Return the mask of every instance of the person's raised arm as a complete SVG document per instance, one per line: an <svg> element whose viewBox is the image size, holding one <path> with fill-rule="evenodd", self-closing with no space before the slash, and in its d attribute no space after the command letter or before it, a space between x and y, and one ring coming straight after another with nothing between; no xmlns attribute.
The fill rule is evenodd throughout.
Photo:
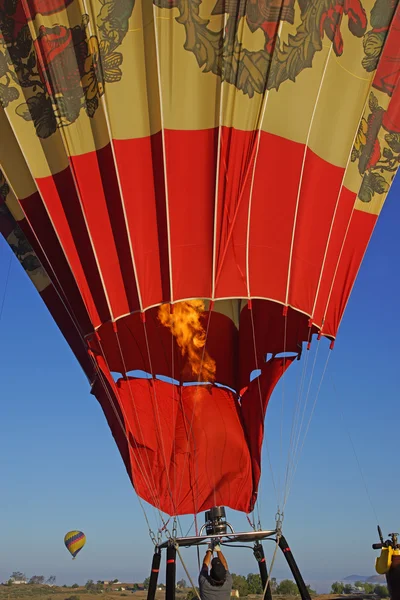
<svg viewBox="0 0 400 600"><path fill-rule="evenodd" d="M213 553L212 545L210 543L209 545L203 560L202 568L201 570L205 569L208 572L209 567Z"/></svg>

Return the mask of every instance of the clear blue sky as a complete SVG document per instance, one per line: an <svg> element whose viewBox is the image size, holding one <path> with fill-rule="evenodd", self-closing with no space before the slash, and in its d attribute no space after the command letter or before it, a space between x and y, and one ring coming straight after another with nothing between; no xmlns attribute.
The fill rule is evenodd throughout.
<svg viewBox="0 0 400 600"><path fill-rule="evenodd" d="M41 300L17 262L13 259L0 327L0 511L1 519L0 580L6 579L14 569L28 574L55 574L60 584L115 577L142 582L149 572L152 549L142 513L102 413L78 365ZM400 276L398 264L398 246L400 215L400 178L390 193L368 251L339 332L286 509L284 531L307 581L322 583L354 573L373 575L375 555L370 546L376 539L376 523L346 431L350 434L384 533L399 529L398 499L400 492L396 442L400 417L398 360ZM284 461L280 462L280 428L283 394L281 385L273 396L267 418L267 431L276 478L284 472ZM284 381L283 447L285 460L297 379L302 365L297 363ZM266 456L261 494L261 515L264 528L273 528L276 505ZM64 532L75 528L84 530L89 542L76 561L72 561L63 545ZM226 554L232 571L246 574L257 570L250 551L228 549ZM309 397L312 404L327 354L327 343L322 341ZM9 248L0 240L0 302L10 258ZM280 579L290 575L280 556L273 574ZM194 551L184 551L192 575L198 568ZM244 517L230 514L236 527L243 530L247 523ZM308 358L311 367L316 343Z"/></svg>

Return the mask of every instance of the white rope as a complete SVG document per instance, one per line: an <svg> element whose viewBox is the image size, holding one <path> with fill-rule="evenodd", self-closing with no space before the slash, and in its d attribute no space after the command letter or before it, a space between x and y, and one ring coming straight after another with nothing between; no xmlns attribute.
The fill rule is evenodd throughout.
<svg viewBox="0 0 400 600"><path fill-rule="evenodd" d="M335 396L335 406L337 409L343 425L349 439L358 469L369 503L377 524L381 522L379 518L374 504L373 504L371 495L361 465L350 431L347 425L340 405L341 403L333 378L332 373L330 376L332 386Z"/></svg>
<svg viewBox="0 0 400 600"><path fill-rule="evenodd" d="M299 453L298 458L294 466L284 506L285 506L289 496L293 483L294 479L303 450L310 426L315 410L317 402L319 397L322 384L324 380L328 365L331 355L332 351L329 351L327 357L315 397L310 416L307 425L305 433Z"/></svg>
<svg viewBox="0 0 400 600"><path fill-rule="evenodd" d="M193 581L188 570L180 552L179 547L179 546L176 542L174 546L179 557L182 565L188 578L191 585L198 599L201 600L200 594L195 586Z"/></svg>
<svg viewBox="0 0 400 600"><path fill-rule="evenodd" d="M309 148L309 143L317 107L330 58L333 46L333 44L331 44L328 52L318 90L310 121L305 144L302 163L295 210L293 227L288 269L287 276L287 281L285 305L288 305L289 301L290 281L291 277L293 253L294 251L294 243L300 202L303 179L305 169L307 152Z"/></svg>
<svg viewBox="0 0 400 600"><path fill-rule="evenodd" d="M157 386L156 388L157 381L154 377L154 374L151 357L150 348L147 331L146 323L145 319L142 321L144 329L145 339L149 362L150 369L153 379L151 380L153 384L149 384L153 390L154 402L152 403L153 409L155 406L155 412L157 417L159 430L160 445L162 450L162 455L164 463L165 473L167 481L168 489L170 496L174 514L176 514L176 507L169 476L169 472L166 458L164 442L162 434L160 414L159 412L157 390ZM157 434L157 427L156 432Z"/></svg>
<svg viewBox="0 0 400 600"><path fill-rule="evenodd" d="M67 295L58 277L50 259L45 249L37 236L35 231L25 213L23 213L31 229L33 235L51 270L53 278L48 275L52 285L61 303L64 307L71 321L71 323L75 328L79 338L99 380L104 390L125 438L129 448L131 448L131 443L127 435L116 408L114 402L104 378L104 375L101 370L95 359L88 351L88 346L72 308L69 303ZM146 481L146 477L144 476L137 458L136 453L133 453L144 481ZM146 521L148 523L147 515L142 502L141 498L137 495L141 507L145 515ZM88 314L90 314L83 294L81 298ZM104 353L101 349L104 360L108 364ZM15 192L10 184L10 188L16 197ZM148 485L151 495L151 486ZM57 283L56 287L53 281Z"/></svg>
<svg viewBox="0 0 400 600"><path fill-rule="evenodd" d="M281 488L283 495L283 482L281 487L281 474L283 451L283 426L284 418L285 396L285 385L286 379L285 375L286 371L286 360L287 338L287 324L288 316L287 311L285 311L284 318L284 331L283 350L284 354L283 361L282 388L281 414L280 423L280 440L279 463L278 475L279 474L278 488L279 500L280 498ZM278 512L280 509L280 505L278 501Z"/></svg>
<svg viewBox="0 0 400 600"><path fill-rule="evenodd" d="M268 441L266 438L264 441L264 445L266 449L267 456L270 469L273 486L276 498L277 504L279 504L279 499L276 485L275 480L269 449ZM259 370L258 361L256 340L253 311L251 307L250 310L252 328L253 342L253 346L255 361L255 365L257 370ZM257 383L258 387L260 408L261 416L263 413L263 404L261 388L260 379L260 374L257 378ZM261 505L261 496L260 489L257 498L257 503L259 502Z"/></svg>
<svg viewBox="0 0 400 600"><path fill-rule="evenodd" d="M303 360L296 386L296 390L297 390L295 403L292 420L290 436L287 459L284 489L284 499L286 496L289 477L293 461L294 447L295 440L297 436L298 427L300 422L301 402L307 370L310 353L307 350L305 359ZM308 337L307 344L309 343L311 335L311 329L310 327Z"/></svg>
<svg viewBox="0 0 400 600"><path fill-rule="evenodd" d="M125 360L120 342L118 331L115 329L115 335L116 339L122 361L127 383L132 405L134 409L142 441L144 444L144 437L142 428L137 410L137 408L131 386L131 382L127 374L127 369ZM153 497L153 502L157 505L157 494L156 492L157 488L154 477L153 470L150 464L150 460L147 451L145 451L148 464L148 474L149 472L148 482L152 477L152 490L149 484L148 485L150 491ZM103 357L106 363L108 370L111 372L110 366L107 361L105 353L100 340L97 340ZM138 456L141 457L141 453L139 451L139 446L134 437L136 445L136 449L138 452ZM142 462L143 472L141 471L142 477L146 470L142 457ZM160 505L158 500L158 509Z"/></svg>
<svg viewBox="0 0 400 600"><path fill-rule="evenodd" d="M279 545L280 538L281 536L279 532L277 532L277 535L275 547L272 559L271 558L271 563L269 567L269 571L266 583L264 587L263 594L264 599L270 582L274 564L276 558Z"/></svg>
<svg viewBox="0 0 400 600"><path fill-rule="evenodd" d="M320 346L319 342L315 353L310 376L308 382L307 392L306 395L302 410L302 413L299 427L294 445L293 454L293 464L295 461L296 457L300 443L305 418L308 404L310 396L311 388L313 382L315 370L316 365Z"/></svg>

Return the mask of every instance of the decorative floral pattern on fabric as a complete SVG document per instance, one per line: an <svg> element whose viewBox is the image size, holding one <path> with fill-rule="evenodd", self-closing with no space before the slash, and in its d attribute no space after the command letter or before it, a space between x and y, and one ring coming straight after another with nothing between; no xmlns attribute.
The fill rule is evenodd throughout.
<svg viewBox="0 0 400 600"><path fill-rule="evenodd" d="M0 39L0 103L3 108L20 98L21 94L15 84L24 90L26 101L17 107L17 113L27 121L33 120L38 137L46 138L53 134L57 128L69 125L77 120L82 109L92 118L99 106L99 99L104 93L104 84L119 81L122 76L121 66L123 59L122 54L116 50L124 38L128 29L128 22L136 0L102 1L96 24L99 36L88 36L89 16L84 14L80 25L72 28L57 22L52 27L40 26L38 38L33 41L27 18L34 19L37 14L55 14L68 6L72 0L34 1L27 3L32 12L26 16L23 2L0 0L0 25L3 35Z"/></svg>
<svg viewBox="0 0 400 600"><path fill-rule="evenodd" d="M10 192L10 188L1 170L0 171L0 222L2 222L1 229L4 232L8 231L7 241L11 249L22 266L34 283L38 276L47 280L47 276L39 260L21 228L15 221L10 212L6 204L6 199Z"/></svg>
<svg viewBox="0 0 400 600"><path fill-rule="evenodd" d="M303 69L311 67L315 53L321 50L325 34L333 43L335 54L339 57L343 52L343 41L341 30L343 16L347 16L350 33L361 38L366 31L367 23L366 12L360 0L298 0L301 21L294 36L290 35L287 43L280 40L279 33L279 24L283 22L294 23L295 9L295 0L251 0L247 2L243 0L217 0L212 14L228 14L225 32L212 30L209 26L209 20L200 17L201 0L155 0L156 5L163 8L178 8L180 15L177 20L186 28L186 41L185 48L195 54L199 66L220 76L226 81L236 86L251 97L256 93L264 93L266 89L278 89L281 84L288 80L294 81ZM240 38L239 30L243 27L242 22L243 16L251 32L261 30L264 35L264 48L257 51L251 51L245 48Z"/></svg>
<svg viewBox="0 0 400 600"><path fill-rule="evenodd" d="M400 159L400 134L395 132L385 134L383 140L378 138L385 114L384 110L378 103L376 96L371 91L369 102L370 113L368 119L362 118L352 152L351 161L357 161L360 174L364 176L358 196L363 202L370 202L374 195L387 193L397 170Z"/></svg>
<svg viewBox="0 0 400 600"><path fill-rule="evenodd" d="M356 140L352 152L351 161L358 161L358 169L363 178L358 197L363 202L370 202L375 194L382 195L387 193L397 171L400 159L400 50L398 42L400 33L400 8L395 0L377 0L371 12L370 20L372 27L364 37L364 48L365 56L362 64L367 71L372 71L377 69L373 83L373 87L390 97L390 101L386 111L379 103L377 96L371 91L368 104L369 114L365 114L361 120ZM385 46L385 53L381 59L381 53Z"/></svg>

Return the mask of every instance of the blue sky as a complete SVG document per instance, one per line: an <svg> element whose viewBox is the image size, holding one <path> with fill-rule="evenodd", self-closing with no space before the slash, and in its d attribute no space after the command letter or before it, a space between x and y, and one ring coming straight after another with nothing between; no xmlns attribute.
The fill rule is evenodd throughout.
<svg viewBox="0 0 400 600"><path fill-rule="evenodd" d="M98 403L89 393L89 384L41 300L16 261L12 260L0 326L0 481L1 546L0 551L0 580L6 579L14 569L28 574L55 574L60 584L115 577L141 582L148 574L152 551L143 515ZM323 583L354 573L373 575L375 555L370 546L376 539L376 522L352 448L353 444L374 506L385 534L398 528L397 498L400 492L395 442L400 415L398 358L400 277L398 265L398 225L400 221L400 178L391 190L363 264L339 332L338 340L331 356L285 512L284 531L307 581L314 582L322 591ZM283 477L298 377L303 367L297 362L272 397L267 418L267 434L276 481ZM273 528L276 503L266 454L261 492L261 521L264 528ZM250 550L228 549L226 553L232 571L246 574L257 570ZM62 544L65 532L71 529L82 529L88 537L87 546L73 562ZM310 389L309 406L313 404L329 346L322 340ZM10 249L0 240L0 307L10 258ZM280 556L272 573L280 579L290 575ZM184 552L191 574L196 575L197 561L194 550ZM246 518L228 513L238 530L246 529ZM282 447L284 460L280 458L282 399L284 398ZM309 372L313 362L317 344L313 344L309 357ZM271 556L272 543L265 547Z"/></svg>

